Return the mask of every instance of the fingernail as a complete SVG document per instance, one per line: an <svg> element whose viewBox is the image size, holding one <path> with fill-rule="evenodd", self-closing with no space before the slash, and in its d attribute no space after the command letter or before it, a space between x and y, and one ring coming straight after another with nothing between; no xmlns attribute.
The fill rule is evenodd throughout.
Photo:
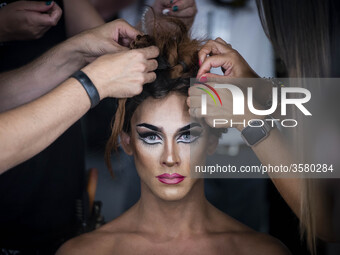
<svg viewBox="0 0 340 255"><path fill-rule="evenodd" d="M51 5L52 1L46 1L46 5Z"/></svg>
<svg viewBox="0 0 340 255"><path fill-rule="evenodd" d="M204 83L208 81L207 77L203 76L198 80L203 83Z"/></svg>
<svg viewBox="0 0 340 255"><path fill-rule="evenodd" d="M176 5L172 7L172 9L174 12L178 11L178 6Z"/></svg>
<svg viewBox="0 0 340 255"><path fill-rule="evenodd" d="M162 12L163 15L167 15L170 11L169 9L164 9Z"/></svg>

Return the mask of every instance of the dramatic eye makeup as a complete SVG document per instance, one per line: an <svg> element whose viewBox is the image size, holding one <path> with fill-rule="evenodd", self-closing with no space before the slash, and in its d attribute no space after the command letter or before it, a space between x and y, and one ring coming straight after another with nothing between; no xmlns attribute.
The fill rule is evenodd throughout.
<svg viewBox="0 0 340 255"><path fill-rule="evenodd" d="M139 137L140 140L149 145L159 144L163 142L162 141L161 129L153 125L145 123L140 124L136 125L137 129L137 133ZM138 127L142 127L144 129L139 130L138 131ZM142 130L146 129L145 130L145 131Z"/></svg>
<svg viewBox="0 0 340 255"><path fill-rule="evenodd" d="M162 131L160 128L150 124L144 123L143 123L136 125L137 129L136 129L138 136L139 139L144 143L148 145L162 144L164 135ZM203 131L203 130L202 126L198 123L192 123L190 124L185 126L179 129L176 133L176 141L179 143L192 143L196 141L201 135Z"/></svg>
<svg viewBox="0 0 340 255"><path fill-rule="evenodd" d="M182 128L178 131L177 142L180 143L191 143L196 141L201 135L203 131L203 130L202 126L198 123L192 123Z"/></svg>

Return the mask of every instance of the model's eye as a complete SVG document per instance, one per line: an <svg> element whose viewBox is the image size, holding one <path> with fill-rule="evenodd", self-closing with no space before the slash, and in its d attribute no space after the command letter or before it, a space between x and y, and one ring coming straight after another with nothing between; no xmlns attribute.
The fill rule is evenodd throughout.
<svg viewBox="0 0 340 255"><path fill-rule="evenodd" d="M177 142L187 143L191 143L198 139L200 137L201 133L201 132L190 131L186 131L186 132L180 134L177 140Z"/></svg>
<svg viewBox="0 0 340 255"><path fill-rule="evenodd" d="M138 133L139 137L139 139L143 141L144 143L153 145L154 144L160 144L162 141L161 137L156 133L152 132L147 132L145 133Z"/></svg>

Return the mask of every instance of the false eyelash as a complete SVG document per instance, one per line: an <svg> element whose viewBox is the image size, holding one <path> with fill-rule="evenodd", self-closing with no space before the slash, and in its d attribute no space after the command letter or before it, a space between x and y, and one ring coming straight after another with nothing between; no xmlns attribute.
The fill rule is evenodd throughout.
<svg viewBox="0 0 340 255"><path fill-rule="evenodd" d="M143 138L147 138L149 136L159 136L157 133L153 132L147 132L143 133L137 132L140 137Z"/></svg>
<svg viewBox="0 0 340 255"><path fill-rule="evenodd" d="M177 136L180 137L183 135L187 133L189 133L189 134L194 136L193 140L188 142L183 141L179 141L179 143L182 143L189 144L197 142L198 140L202 135L203 131L186 131L181 133Z"/></svg>
<svg viewBox="0 0 340 255"><path fill-rule="evenodd" d="M161 138L160 140L153 143L154 142L147 142L146 140L148 136L156 136L160 138L160 135L154 132L149 132L141 133L137 131L139 137L137 138L140 140L146 145L150 146L158 144L160 144L162 140Z"/></svg>

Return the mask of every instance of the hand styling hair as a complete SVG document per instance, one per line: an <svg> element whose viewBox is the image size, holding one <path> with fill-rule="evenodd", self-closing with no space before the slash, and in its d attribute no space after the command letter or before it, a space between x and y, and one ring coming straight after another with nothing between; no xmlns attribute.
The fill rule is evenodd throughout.
<svg viewBox="0 0 340 255"><path fill-rule="evenodd" d="M157 58L158 66L156 73L157 78L154 82L144 85L142 93L131 98L125 99L120 99L118 105L112 129L112 133L107 143L106 147L105 158L107 165L112 175L111 156L111 150L117 151L119 146L118 139L119 134L123 131L129 134L130 130L130 121L136 109L146 98L151 97L157 99L164 98L171 92L175 91L184 95L188 95L188 89L190 85L190 77L195 77L199 68L198 61L198 51L201 47L202 41L191 39L187 28L182 21L173 18L165 17L157 17L157 23L155 21L152 35L142 35L137 36L136 40L131 43L130 48L133 49L143 48L154 45L158 47L160 51L159 57ZM161 24L167 22L166 30ZM171 30L169 30L168 24L171 24Z"/></svg>

